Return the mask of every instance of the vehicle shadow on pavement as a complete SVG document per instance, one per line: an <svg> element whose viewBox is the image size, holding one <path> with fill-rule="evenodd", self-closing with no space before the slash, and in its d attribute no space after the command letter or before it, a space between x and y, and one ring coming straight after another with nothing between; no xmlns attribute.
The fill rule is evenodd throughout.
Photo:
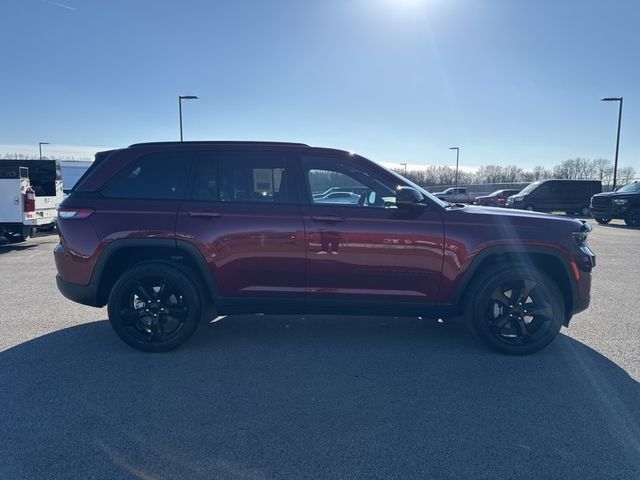
<svg viewBox="0 0 640 480"><path fill-rule="evenodd" d="M640 226L632 226L624 224L615 224L611 223L609 224L601 225L602 228L610 228L628 230L639 230Z"/></svg>
<svg viewBox="0 0 640 480"><path fill-rule="evenodd" d="M34 248L38 246L37 244L21 243L16 243L0 242L0 255L8 253L14 251L18 251L29 250Z"/></svg>
<svg viewBox="0 0 640 480"><path fill-rule="evenodd" d="M146 354L132 350L117 339L106 320L58 331L0 352L1 478L214 478L218 479L307 478L638 478L640 471L640 384L610 360L581 343L562 334L548 349L529 357L510 357L490 352L454 324L441 325L412 318L261 316L236 316L203 326L193 339L177 351L164 354Z"/></svg>

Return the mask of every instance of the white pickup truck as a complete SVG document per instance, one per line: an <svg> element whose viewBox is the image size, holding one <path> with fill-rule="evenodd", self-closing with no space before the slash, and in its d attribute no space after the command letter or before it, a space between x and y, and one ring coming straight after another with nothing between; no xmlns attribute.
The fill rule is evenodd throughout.
<svg viewBox="0 0 640 480"><path fill-rule="evenodd" d="M41 161L0 160L0 233L10 242L17 242L25 240L34 234L37 228L51 228L55 226L57 218L57 209L63 198L63 189L58 162L45 160ZM34 162L38 162L33 169L37 172L33 175L38 178L38 183L32 184L30 177L30 170L28 166Z"/></svg>
<svg viewBox="0 0 640 480"><path fill-rule="evenodd" d="M434 195L438 198L449 202L456 203L472 203L475 199L475 197L479 195L470 193L466 187L452 187L448 188L441 192L435 192Z"/></svg>

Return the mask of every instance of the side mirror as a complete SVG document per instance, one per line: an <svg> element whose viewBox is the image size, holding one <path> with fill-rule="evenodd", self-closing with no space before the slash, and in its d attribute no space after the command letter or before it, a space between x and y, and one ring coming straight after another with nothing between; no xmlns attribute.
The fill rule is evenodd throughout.
<svg viewBox="0 0 640 480"><path fill-rule="evenodd" d="M396 191L396 204L398 208L403 208L419 206L424 206L422 194L415 189L411 187L405 186L399 186Z"/></svg>

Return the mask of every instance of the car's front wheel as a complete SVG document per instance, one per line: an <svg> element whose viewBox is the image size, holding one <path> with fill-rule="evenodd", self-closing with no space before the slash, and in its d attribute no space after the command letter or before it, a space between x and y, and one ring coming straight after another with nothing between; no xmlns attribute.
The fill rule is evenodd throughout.
<svg viewBox="0 0 640 480"><path fill-rule="evenodd" d="M640 209L636 208L636 209L631 210L626 216L624 220L627 225L630 226L640 226Z"/></svg>
<svg viewBox="0 0 640 480"><path fill-rule="evenodd" d="M120 338L129 345L140 350L152 352L168 351L177 347L186 341L194 332L198 325L201 309L201 298L194 280L182 270L172 265L160 262L149 262L138 265L127 271L117 280L110 293L108 303L108 312L110 323Z"/></svg>
<svg viewBox="0 0 640 480"><path fill-rule="evenodd" d="M596 217L595 219L597 223L605 225L606 224L610 223L612 219L604 217L605 218L600 217Z"/></svg>
<svg viewBox="0 0 640 480"><path fill-rule="evenodd" d="M518 355L530 354L543 348L553 341L558 334L566 315L564 300L556 283L547 275L538 271L531 265L494 267L474 279L467 291L465 306L465 318L468 325L475 334L490 347L505 354Z"/></svg>

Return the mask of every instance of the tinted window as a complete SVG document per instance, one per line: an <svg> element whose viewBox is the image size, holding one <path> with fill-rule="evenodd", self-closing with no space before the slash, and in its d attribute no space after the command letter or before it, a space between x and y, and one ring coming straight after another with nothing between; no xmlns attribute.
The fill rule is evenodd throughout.
<svg viewBox="0 0 640 480"><path fill-rule="evenodd" d="M103 195L107 197L124 198L169 199L178 199L183 198L185 185L190 163L191 154L186 154L182 152L167 152L146 155L135 160L117 175L102 191Z"/></svg>
<svg viewBox="0 0 640 480"><path fill-rule="evenodd" d="M219 178L220 182L219 189L220 201L232 202L286 203L292 201L289 192L287 174L286 159L285 154L260 152L222 152L218 154L219 160Z"/></svg>
<svg viewBox="0 0 640 480"><path fill-rule="evenodd" d="M190 198L197 201L219 201L218 161L216 152L199 152L195 154L194 169L192 177Z"/></svg>
<svg viewBox="0 0 640 480"><path fill-rule="evenodd" d="M375 173L359 167L352 162L345 161L341 159L308 157L303 157L303 167L310 195L310 202L317 205L332 204L347 206L358 206L384 208L395 208L396 184L392 179L387 179Z"/></svg>

